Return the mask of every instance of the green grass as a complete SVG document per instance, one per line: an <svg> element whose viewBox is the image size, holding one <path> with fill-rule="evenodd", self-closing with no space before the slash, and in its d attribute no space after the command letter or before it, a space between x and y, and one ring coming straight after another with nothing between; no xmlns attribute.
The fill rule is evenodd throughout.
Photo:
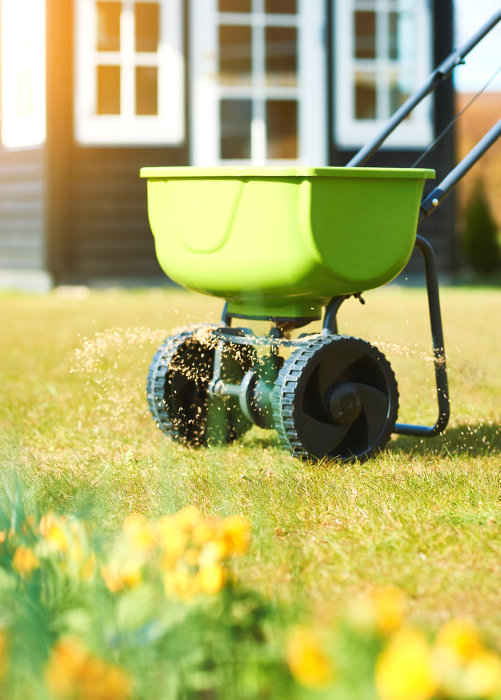
<svg viewBox="0 0 501 700"><path fill-rule="evenodd" d="M171 442L156 429L145 406L144 385L149 363L160 341L176 327L218 319L221 306L217 301L179 291L98 291L83 295L64 289L42 297L6 293L0 298L3 338L0 348L0 464L6 489L19 480L41 511L56 509L86 514L107 537L128 513L136 510L155 517L192 503L207 513L248 515L254 532L250 553L234 565L242 580L268 595L307 610L324 621L333 620L349 598L373 584L396 584L409 596L410 618L434 629L454 615L469 615L492 643L501 649L501 618L497 613L501 567L500 451L501 447L501 370L499 364L501 340L501 291L493 289L445 288L441 293L452 408L452 423L444 436L428 440L396 437L384 453L364 464L301 463L280 449L275 433L254 428L237 444L224 448L191 450ZM394 367L400 385L400 421L434 423L436 414L425 291L391 286L366 295L366 306L349 300L340 311L341 330L379 344Z"/></svg>

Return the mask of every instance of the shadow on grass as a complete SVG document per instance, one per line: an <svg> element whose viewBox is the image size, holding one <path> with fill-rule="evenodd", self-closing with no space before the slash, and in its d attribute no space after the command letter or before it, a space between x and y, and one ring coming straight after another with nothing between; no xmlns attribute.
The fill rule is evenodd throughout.
<svg viewBox="0 0 501 700"><path fill-rule="evenodd" d="M476 456L484 456L501 453L501 425L492 423L493 424L464 424L448 428L444 434L431 438L422 438L402 436L397 436L390 444L391 452L420 455L435 454L444 454Z"/></svg>

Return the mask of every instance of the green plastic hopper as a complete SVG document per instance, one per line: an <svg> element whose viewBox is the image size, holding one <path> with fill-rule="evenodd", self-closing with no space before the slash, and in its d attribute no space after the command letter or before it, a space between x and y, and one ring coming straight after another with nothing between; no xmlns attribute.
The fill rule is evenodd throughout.
<svg viewBox="0 0 501 700"><path fill-rule="evenodd" d="M236 168L149 167L141 169L141 177L147 178L149 219L160 265L170 278L184 287L227 300L229 313L242 317L257 318L319 318L322 307L334 296L358 293L383 285L398 275L407 263L414 246L420 203L425 179L434 177L435 171L424 169L348 168Z"/></svg>

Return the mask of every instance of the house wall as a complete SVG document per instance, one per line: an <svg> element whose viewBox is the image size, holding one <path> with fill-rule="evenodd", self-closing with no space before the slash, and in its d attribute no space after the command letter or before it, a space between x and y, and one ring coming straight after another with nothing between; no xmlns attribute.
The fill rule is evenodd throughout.
<svg viewBox="0 0 501 700"><path fill-rule="evenodd" d="M49 96L48 147L50 154L51 225L50 264L57 283L86 283L101 279L131 282L166 278L157 263L147 215L146 183L138 177L142 166L187 165L189 156L187 145L177 148L129 147L91 147L79 145L74 139L73 112L74 77L73 70L73 0L50 0L48 21L49 33L48 47L53 47L48 60L48 92Z"/></svg>
<svg viewBox="0 0 501 700"><path fill-rule="evenodd" d="M83 282L96 278L139 278L163 276L154 252L154 241L149 227L147 211L146 182L139 179L139 169L147 164L152 166L186 164L188 154L182 149L168 151L164 149L118 149L104 148L98 149L73 147L71 151L72 173L67 189L68 199L67 218L67 267L61 277Z"/></svg>
<svg viewBox="0 0 501 700"><path fill-rule="evenodd" d="M154 245L147 218L146 184L138 178L141 166L182 165L189 163L189 105L186 104L186 143L178 148L129 147L125 148L85 147L75 144L73 122L73 2L66 0L48 0L48 124L49 180L47 232L50 269L56 282L86 283L97 278L124 280L163 278L154 253ZM422 227L421 232L431 240L436 249L441 269L450 269L455 266L456 256L453 203L450 198ZM452 0L437 0L434 4L434 26L442 28L435 34L433 64L437 65L452 49ZM450 83L441 87L434 99L435 132L439 133L452 115L452 87ZM454 139L451 133L423 163L423 167L433 167L443 176L453 161ZM386 166L410 166L418 155L415 151L404 152L382 151L370 164ZM353 154L347 151L340 151L331 140L329 155L330 165L344 165ZM184 2L185 48L189 56L188 3ZM185 91L186 101L190 95L187 69ZM332 125L333 116L329 113L329 133L333 134ZM330 14L333 6L331 0L325 0ZM329 32L332 27L332 18L328 17ZM332 101L329 96L328 102L331 111ZM332 71L331 55L328 62ZM333 84L331 74L328 85Z"/></svg>
<svg viewBox="0 0 501 700"><path fill-rule="evenodd" d="M42 148L9 150L0 148L0 282L3 286L45 288L51 283L45 271L46 267L45 222L46 213L45 198L45 153Z"/></svg>

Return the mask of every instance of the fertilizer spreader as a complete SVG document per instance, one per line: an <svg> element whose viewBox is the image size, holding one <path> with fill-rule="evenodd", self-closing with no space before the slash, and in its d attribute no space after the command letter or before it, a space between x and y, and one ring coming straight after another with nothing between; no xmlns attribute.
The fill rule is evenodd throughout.
<svg viewBox="0 0 501 700"><path fill-rule="evenodd" d="M501 10L464 46L452 54L432 74L425 85L400 108L382 132L344 167L243 168L143 167L141 176L147 178L149 218L161 267L172 280L190 289L226 300L220 325L194 327L166 339L152 360L147 382L148 403L156 423L168 436L192 446L234 441L253 425L276 429L283 445L296 456L313 458L364 459L381 450L393 433L432 437L445 429L449 418L449 399L435 257L430 243L416 234L418 222L432 212L501 133L501 120L428 196L421 198L426 179L435 177L433 169L391 169L362 167L398 124L439 84L501 18ZM335 315L347 298L388 283L404 269L415 246L422 252L425 268L437 388L438 418L433 426L397 424L399 392L393 370L381 351L364 339L339 334ZM258 319L272 322L269 335L259 336L243 325L234 326L235 319ZM321 332L292 338L292 332L322 318Z"/></svg>

